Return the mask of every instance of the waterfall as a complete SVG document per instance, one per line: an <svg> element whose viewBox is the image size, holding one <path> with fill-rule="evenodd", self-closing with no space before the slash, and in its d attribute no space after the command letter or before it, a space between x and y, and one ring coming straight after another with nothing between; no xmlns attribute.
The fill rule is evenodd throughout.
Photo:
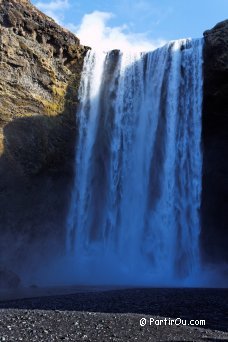
<svg viewBox="0 0 228 342"><path fill-rule="evenodd" d="M202 67L202 39L172 41L163 47L148 53L127 53L116 50L106 53L91 50L86 54L79 92L80 98L80 107L77 113L77 132L75 166L75 179L67 224L67 252L73 263L72 270L80 281L89 281L93 283L165 283L189 278L199 271L200 263L199 241L200 227L201 174L202 164L201 145Z"/></svg>

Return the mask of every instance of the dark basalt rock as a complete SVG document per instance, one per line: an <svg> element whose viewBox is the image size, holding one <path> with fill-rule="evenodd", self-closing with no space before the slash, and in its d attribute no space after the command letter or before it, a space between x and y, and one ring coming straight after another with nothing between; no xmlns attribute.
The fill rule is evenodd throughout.
<svg viewBox="0 0 228 342"><path fill-rule="evenodd" d="M204 32L205 43L204 50L204 90L203 113L203 127L202 136L204 160L203 163L203 181L202 204L202 227L201 242L203 249L203 255L206 260L212 262L228 260L228 162L228 19L218 24L212 29Z"/></svg>

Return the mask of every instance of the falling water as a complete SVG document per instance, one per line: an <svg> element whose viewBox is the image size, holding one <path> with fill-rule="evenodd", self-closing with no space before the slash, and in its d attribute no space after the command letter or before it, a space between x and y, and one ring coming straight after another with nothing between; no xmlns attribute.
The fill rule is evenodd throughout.
<svg viewBox="0 0 228 342"><path fill-rule="evenodd" d="M201 168L202 160L200 144L201 138L202 72L202 50L203 40L192 40L188 39L171 42L164 47L148 53L123 53L117 50L107 53L89 51L85 59L80 88L80 97L81 105L77 115L78 131L76 145L75 170L75 180L67 227L67 249L74 265L72 270L80 281L89 281L93 283L164 283L186 279L197 273L200 267L199 246L200 221L199 214L201 191Z"/></svg>

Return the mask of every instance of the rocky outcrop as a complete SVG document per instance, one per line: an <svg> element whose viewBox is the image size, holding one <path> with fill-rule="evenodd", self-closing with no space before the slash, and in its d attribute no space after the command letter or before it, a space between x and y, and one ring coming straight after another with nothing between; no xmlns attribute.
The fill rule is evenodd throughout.
<svg viewBox="0 0 228 342"><path fill-rule="evenodd" d="M202 231L201 240L204 258L212 262L228 260L228 163L228 19L216 25L213 29L209 30L204 33L205 42L204 51L204 93L203 116L203 152L204 156L203 169L202 217Z"/></svg>
<svg viewBox="0 0 228 342"><path fill-rule="evenodd" d="M60 240L64 241L65 218L70 195L70 189L73 178L74 149L76 132L75 113L78 101L77 96L83 59L88 48L81 46L78 38L73 34L57 25L53 20L39 11L26 0L0 0L0 150L0 259L3 263L8 262L13 258L12 263L21 260L29 254L28 245L33 250L37 244L40 256L53 249Z"/></svg>
<svg viewBox="0 0 228 342"><path fill-rule="evenodd" d="M1 112L1 122L9 122L13 118L23 116L30 116L36 114L43 114L51 116L61 113L64 109L65 103L65 97L71 76L73 70L75 75L75 71L79 70L85 48L79 44L79 40L71 33L58 26L52 19L47 17L40 12L27 1L15 0L8 1L4 0L0 0L1 59L0 80L0 97L2 105Z"/></svg>

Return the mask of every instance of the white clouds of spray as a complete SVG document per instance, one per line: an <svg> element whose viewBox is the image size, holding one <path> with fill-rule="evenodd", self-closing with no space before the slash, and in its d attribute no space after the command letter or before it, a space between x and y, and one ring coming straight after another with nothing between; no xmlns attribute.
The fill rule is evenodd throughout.
<svg viewBox="0 0 228 342"><path fill-rule="evenodd" d="M131 51L150 51L155 49L160 46L164 45L167 41L160 39L154 40L152 41L147 38L146 34L138 33L134 33L128 32L128 26L124 25L115 27L111 27L107 24L109 20L113 17L113 13L95 11L90 14L86 14L83 18L80 26L75 31L76 35L80 38L81 44L86 45L98 50L108 51L114 49L126 50Z"/></svg>

